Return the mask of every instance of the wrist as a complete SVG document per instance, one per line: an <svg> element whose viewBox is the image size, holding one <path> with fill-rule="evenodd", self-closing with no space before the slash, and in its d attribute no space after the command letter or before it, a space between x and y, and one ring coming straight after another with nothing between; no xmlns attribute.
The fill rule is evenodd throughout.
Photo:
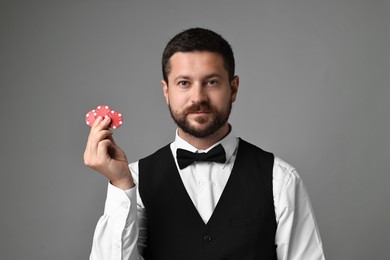
<svg viewBox="0 0 390 260"><path fill-rule="evenodd" d="M135 185L133 181L132 176L130 171L127 171L129 172L122 177L117 179L111 179L110 182L113 185L121 189L126 190L133 188Z"/></svg>
<svg viewBox="0 0 390 260"><path fill-rule="evenodd" d="M135 186L134 182L130 179L127 179L123 180L117 180L113 181L115 180L110 181L111 184L123 190L127 190L133 188Z"/></svg>

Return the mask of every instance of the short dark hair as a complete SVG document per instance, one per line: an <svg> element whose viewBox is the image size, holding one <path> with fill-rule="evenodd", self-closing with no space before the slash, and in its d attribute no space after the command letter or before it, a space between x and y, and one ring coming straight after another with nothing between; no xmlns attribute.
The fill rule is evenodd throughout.
<svg viewBox="0 0 390 260"><path fill-rule="evenodd" d="M231 47L229 43L220 35L208 29L200 28L190 28L178 34L171 39L168 43L164 50L162 57L162 68L163 78L168 85L168 74L170 73L171 69L170 63L169 59L177 52L182 52L205 51L214 52L220 54L222 57L224 62L224 66L228 73L229 79L230 80L234 79L235 63L233 52Z"/></svg>

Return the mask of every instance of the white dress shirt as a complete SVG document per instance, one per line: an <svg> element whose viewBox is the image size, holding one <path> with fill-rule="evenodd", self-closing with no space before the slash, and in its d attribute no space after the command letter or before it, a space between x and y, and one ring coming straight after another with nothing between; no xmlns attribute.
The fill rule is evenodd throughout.
<svg viewBox="0 0 390 260"><path fill-rule="evenodd" d="M294 168L275 156L273 170L273 190L274 204L277 226L275 241L278 260L325 260L320 236L311 206L307 192L298 174ZM125 191L108 184L107 197L103 216L99 220L95 230L90 260L137 260L142 259L142 252L146 246L147 224L144 206L138 192L138 161L129 165L136 187ZM205 223L209 220L228 180L235 161L238 145L238 139L232 131L223 139L206 150L199 150L179 137L177 133L175 140L170 146L175 162L183 183L193 203ZM221 143L226 153L226 163L202 162L196 162L181 170L177 167L176 150L180 148L195 152L206 152Z"/></svg>

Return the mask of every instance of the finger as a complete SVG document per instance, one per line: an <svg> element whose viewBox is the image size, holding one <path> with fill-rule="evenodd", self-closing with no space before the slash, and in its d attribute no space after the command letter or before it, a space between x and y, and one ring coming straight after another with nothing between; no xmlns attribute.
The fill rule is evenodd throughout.
<svg viewBox="0 0 390 260"><path fill-rule="evenodd" d="M100 142L106 139L113 140L112 136L113 132L108 128L110 121L110 119L107 115L104 119L99 115L93 124L91 128L86 147L84 154L84 163L93 167L100 163L98 156L98 148ZM106 155L107 157L110 155Z"/></svg>
<svg viewBox="0 0 390 260"><path fill-rule="evenodd" d="M116 144L116 143L113 137L113 132L112 134L107 136L107 140L108 138L115 146Z"/></svg>
<svg viewBox="0 0 390 260"><path fill-rule="evenodd" d="M90 138L90 137L94 136L96 132L100 131L101 129L98 128L98 127L103 120L104 119L100 116L99 115L93 123L91 127L90 133L88 137L89 140Z"/></svg>
<svg viewBox="0 0 390 260"><path fill-rule="evenodd" d="M88 135L88 140L95 137L99 132L105 130L109 130L108 125L110 123L110 119L107 115L105 118L102 118L100 115L95 121L92 126L90 132L89 137Z"/></svg>
<svg viewBox="0 0 390 260"><path fill-rule="evenodd" d="M91 133L87 146L91 156L96 156L99 143L100 142L106 139L112 139L112 137L111 137L113 133L111 130L100 130L100 131L93 133Z"/></svg>
<svg viewBox="0 0 390 260"><path fill-rule="evenodd" d="M118 146L113 142L109 139L104 140L104 142L108 145L106 149L107 149L106 151L108 155L109 158L115 160L115 161L119 161L126 162L126 164L128 164L126 156L119 146Z"/></svg>
<svg viewBox="0 0 390 260"><path fill-rule="evenodd" d="M99 128L99 126L103 128L104 129L108 129L109 126L111 122L111 119L107 114L102 121L98 126Z"/></svg>
<svg viewBox="0 0 390 260"><path fill-rule="evenodd" d="M103 117L102 116L98 116L94 122L91 127L92 127L92 128L97 126L99 123L100 125L100 123L103 119Z"/></svg>
<svg viewBox="0 0 390 260"><path fill-rule="evenodd" d="M92 131L99 131L104 129L108 129L111 121L111 119L110 117L106 115L104 118L100 116L97 118L92 126L91 132Z"/></svg>
<svg viewBox="0 0 390 260"><path fill-rule="evenodd" d="M111 159L108 152L109 147L113 145L111 141L112 140L106 139L99 142L97 149L96 157L99 163L100 162L101 164L105 164Z"/></svg>
<svg viewBox="0 0 390 260"><path fill-rule="evenodd" d="M111 140L107 139L105 139L99 142L98 142L95 149L90 148L89 150L87 149L85 153L84 157L85 164L92 168L96 170L101 171L111 158L110 154L109 153L109 147L113 145L112 144Z"/></svg>

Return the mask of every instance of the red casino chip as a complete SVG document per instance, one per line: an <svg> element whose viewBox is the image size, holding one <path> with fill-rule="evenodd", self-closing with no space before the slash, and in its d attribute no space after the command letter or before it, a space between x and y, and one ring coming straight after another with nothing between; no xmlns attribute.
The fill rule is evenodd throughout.
<svg viewBox="0 0 390 260"><path fill-rule="evenodd" d="M105 105L101 105L97 107L96 110L97 116L102 116L103 118L110 113L111 109L107 106Z"/></svg>
<svg viewBox="0 0 390 260"><path fill-rule="evenodd" d="M86 124L91 127L98 116L100 116L104 118L105 116L109 116L111 120L111 122L109 126L109 128L116 129L120 127L123 123L123 118L121 113L117 111L111 110L108 106L104 105L100 105L95 109L88 112L85 117Z"/></svg>
<svg viewBox="0 0 390 260"><path fill-rule="evenodd" d="M88 126L92 126L92 125L96 119L97 117L97 115L96 110L92 110L90 111L86 114L86 118L85 119L86 123Z"/></svg>
<svg viewBox="0 0 390 260"><path fill-rule="evenodd" d="M117 111L112 110L109 115L109 116L111 119L111 123L109 127L113 129L119 128L122 124L123 122L123 118L121 113Z"/></svg>

